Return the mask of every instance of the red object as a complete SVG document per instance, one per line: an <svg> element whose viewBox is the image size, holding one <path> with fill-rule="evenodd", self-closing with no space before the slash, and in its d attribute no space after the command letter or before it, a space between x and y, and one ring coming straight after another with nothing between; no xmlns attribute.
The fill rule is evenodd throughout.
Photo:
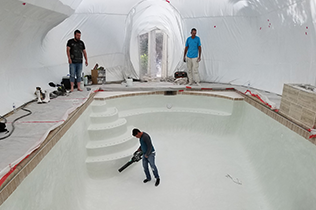
<svg viewBox="0 0 316 210"><path fill-rule="evenodd" d="M21 3L24 5L26 5L26 3Z"/></svg>
<svg viewBox="0 0 316 210"><path fill-rule="evenodd" d="M308 29L308 27L305 28Z"/></svg>
<svg viewBox="0 0 316 210"><path fill-rule="evenodd" d="M201 88L201 90L212 90L212 88Z"/></svg>
<svg viewBox="0 0 316 210"><path fill-rule="evenodd" d="M99 89L94 91L95 93L99 92L103 92L105 90L103 90L99 88Z"/></svg>
<svg viewBox="0 0 316 210"><path fill-rule="evenodd" d="M216 26L213 27L216 28Z"/></svg>
<svg viewBox="0 0 316 210"><path fill-rule="evenodd" d="M305 35L307 35L307 32L305 32Z"/></svg>
<svg viewBox="0 0 316 210"><path fill-rule="evenodd" d="M168 0L165 1L169 3L171 2Z"/></svg>
<svg viewBox="0 0 316 210"><path fill-rule="evenodd" d="M186 86L187 89L193 89L189 86Z"/></svg>
<svg viewBox="0 0 316 210"><path fill-rule="evenodd" d="M269 19L266 20L269 21Z"/></svg>
<svg viewBox="0 0 316 210"><path fill-rule="evenodd" d="M262 28L263 27L260 27L260 31Z"/></svg>
<svg viewBox="0 0 316 210"><path fill-rule="evenodd" d="M248 90L244 93L245 95L248 91L250 94L250 95L257 98L263 103L271 108L273 107L261 99L259 95L251 93L251 92L252 91Z"/></svg>
<svg viewBox="0 0 316 210"><path fill-rule="evenodd" d="M21 162L29 157L29 155L26 156L26 157L13 167L11 168L9 172L4 175L0 180L0 187L10 175L12 172L13 174L13 172L16 168ZM33 153L35 151L34 149Z"/></svg>
<svg viewBox="0 0 316 210"><path fill-rule="evenodd" d="M183 92L185 90L179 90L179 92Z"/></svg>

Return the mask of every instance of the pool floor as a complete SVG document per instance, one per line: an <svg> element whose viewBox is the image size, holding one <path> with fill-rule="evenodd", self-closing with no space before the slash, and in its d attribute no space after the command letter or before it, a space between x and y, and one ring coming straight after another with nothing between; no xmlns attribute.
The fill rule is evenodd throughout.
<svg viewBox="0 0 316 210"><path fill-rule="evenodd" d="M161 179L161 184L157 187L154 186L154 179L144 185L143 180L145 178L141 162L135 163L121 173L111 179L101 180L88 180L85 209L109 209L113 210L146 208L147 209L222 209L268 209L264 200L260 200L263 196L256 192L256 188L259 184L255 182L255 176L247 160L247 157L236 139L232 136L220 137L207 135L190 131L178 133L147 131L151 136L156 150L156 163Z"/></svg>
<svg viewBox="0 0 316 210"><path fill-rule="evenodd" d="M309 210L316 206L315 195L316 184L313 180L315 176L316 148L308 141L250 105L241 101L213 97L205 98L165 97L147 96L135 96L134 101L129 97L103 101L91 105L78 119L4 203L0 206L0 210L53 209L68 210L141 209L179 209L262 210L280 209L293 210L300 209ZM158 187L154 187L154 180L148 183L142 183L145 177L141 162L135 163L121 173L117 172L118 168L128 161L129 157L138 146L137 142L126 150L122 165L115 161L105 161L100 151L106 151L110 148L116 153L117 145L112 147L108 146L115 139L127 136L133 140L131 130L134 126L150 134L156 150L156 162L162 182ZM113 107L117 108L116 118L104 118L104 104L109 112ZM90 143L99 141L107 148L95 148L95 155L87 149ZM152 105L152 112L138 112L142 105ZM96 113L100 114L102 121L90 117ZM91 156L97 160L91 165L87 161ZM188 106L187 101L195 103L195 106ZM97 125L90 125L93 119ZM101 126L112 127L106 130ZM102 129L94 131L99 125ZM212 111L205 112L206 107ZM224 111L225 115L217 114Z"/></svg>

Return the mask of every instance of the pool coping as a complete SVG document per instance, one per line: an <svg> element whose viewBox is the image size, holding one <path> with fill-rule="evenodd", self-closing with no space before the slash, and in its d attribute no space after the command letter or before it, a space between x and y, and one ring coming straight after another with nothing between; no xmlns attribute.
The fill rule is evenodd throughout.
<svg viewBox="0 0 316 210"><path fill-rule="evenodd" d="M44 141L39 148L34 151L26 158L21 161L13 172L11 173L0 187L0 207L14 191L41 161L46 155L54 146L68 130L92 102L96 93L92 93L84 104L83 104L70 114L67 119L63 124L52 130Z"/></svg>
<svg viewBox="0 0 316 210"><path fill-rule="evenodd" d="M50 133L41 146L36 150L28 157L21 162L13 173L9 175L7 179L0 188L0 207L14 191L19 185L32 171L41 161L46 155L61 138L68 130L72 125L87 108L93 100L104 100L116 98L125 97L147 95L158 95L165 94L167 91L140 91L138 92L126 93L122 93L102 98L96 96L97 92L91 94L86 102L72 113L65 122L57 128L50 132ZM253 97L240 92L234 89L224 90L177 90L175 94L184 95L193 95L217 97L232 100L240 101L244 101L256 108L267 115L290 129L303 137L308 140L315 145L316 143L316 138L309 138L310 134L308 131L299 125L288 119ZM241 96L235 98L223 95L215 94L214 95L214 91L228 91L235 92Z"/></svg>
<svg viewBox="0 0 316 210"><path fill-rule="evenodd" d="M126 93L110 91L103 91L105 92L109 92L113 93L111 96L111 94L106 96L100 96L102 97L97 96L93 99L96 100L105 100L118 98L125 97L137 96L150 95L160 95L173 96L171 95L167 95L166 92L170 92L171 91L146 91L132 92ZM171 92L177 92L176 94L179 95L193 95L206 96L210 96L214 97L223 98L231 100L244 100L243 96L242 96L239 94L237 94L241 96L235 98L223 95L215 94L211 92L215 92L216 91L207 90L208 91L201 90L203 91L193 90L185 91L181 90L177 91L172 90ZM216 90L217 93L218 92L232 92L236 93L236 91L234 90ZM115 93L117 93L118 94L114 94Z"/></svg>
<svg viewBox="0 0 316 210"><path fill-rule="evenodd" d="M251 105L270 117L288 128L301 136L313 144L316 145L316 138L310 138L311 134L308 130L308 129L291 119L290 119L278 112L278 110L273 110L269 107L254 97L249 95L246 95L240 92L238 93L244 95L244 101Z"/></svg>

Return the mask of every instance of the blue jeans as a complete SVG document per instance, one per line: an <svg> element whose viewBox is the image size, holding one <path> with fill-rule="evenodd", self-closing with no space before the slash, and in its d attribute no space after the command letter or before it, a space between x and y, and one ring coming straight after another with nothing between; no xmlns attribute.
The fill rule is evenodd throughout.
<svg viewBox="0 0 316 210"><path fill-rule="evenodd" d="M82 64L83 63L71 63L73 64L69 64L70 81L71 82L75 82L75 75L77 79L77 82L81 82L82 65Z"/></svg>
<svg viewBox="0 0 316 210"><path fill-rule="evenodd" d="M143 166L146 177L146 179L151 180L151 176L149 170L148 163L150 164L151 168L156 179L159 178L158 170L155 164L155 153L151 153L148 157L149 158L145 158L145 156L143 156L142 161Z"/></svg>

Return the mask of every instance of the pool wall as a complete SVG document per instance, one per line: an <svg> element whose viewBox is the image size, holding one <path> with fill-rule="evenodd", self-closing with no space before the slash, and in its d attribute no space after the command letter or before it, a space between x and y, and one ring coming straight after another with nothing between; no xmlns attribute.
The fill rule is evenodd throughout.
<svg viewBox="0 0 316 210"><path fill-rule="evenodd" d="M265 199L270 205L270 209L281 209L292 210L301 209L308 210L316 208L316 184L315 180L316 174L316 148L314 144L289 129L247 103L244 103L244 110L241 120L241 125L236 133L246 153L260 184L260 187L264 193Z"/></svg>
<svg viewBox="0 0 316 210"><path fill-rule="evenodd" d="M268 209L284 209L289 210L304 209L309 210L315 208L315 176L316 150L313 144L243 101L237 101L221 98L197 96L190 97L189 102L186 96L135 96L104 100L107 107L116 107L119 111L118 118L127 120L126 128L137 127L143 130L154 130L161 131L162 135L164 131L180 132L188 129L193 132L205 132L215 136L229 135L232 141L238 141L243 146L258 183L253 189L261 192L253 192L265 195L262 199L270 205ZM86 110L39 164L25 179L6 201L0 206L0 210L55 209L75 210L88 209L85 205L85 199L89 198L85 189L89 179L102 178L104 170L90 173L86 163L87 157L87 151L86 147L90 140L88 128L91 122L92 107L88 107ZM155 110L146 109L147 105ZM165 97L157 102L158 97ZM246 184L248 180L242 180ZM127 134L131 131L126 129Z"/></svg>
<svg viewBox="0 0 316 210"><path fill-rule="evenodd" d="M141 98L132 96L106 100L107 105L116 107L120 111L119 116L126 118L131 125L139 128L140 129L154 129L163 131L170 130L174 131L181 130L189 130L193 132L202 132L209 133L213 135L226 135L234 133L239 120L238 116L243 114L239 111L243 105L243 101L216 97L195 95L184 95L166 96L148 95Z"/></svg>
<svg viewBox="0 0 316 210"><path fill-rule="evenodd" d="M43 210L48 209L71 210L79 210L88 209L84 207L84 199L87 173L85 163L86 153L85 146L87 142L88 136L86 129L89 124L89 116L91 112L91 108L88 107L69 129L42 160L24 180L5 202L0 206L0 210Z"/></svg>

